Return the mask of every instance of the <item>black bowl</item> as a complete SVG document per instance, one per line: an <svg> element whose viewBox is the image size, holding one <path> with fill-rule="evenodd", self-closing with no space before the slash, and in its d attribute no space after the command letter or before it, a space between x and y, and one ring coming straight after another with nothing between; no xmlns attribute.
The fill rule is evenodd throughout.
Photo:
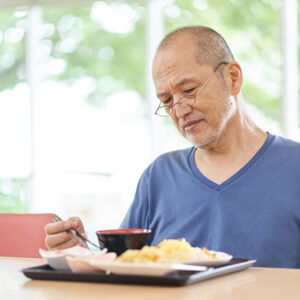
<svg viewBox="0 0 300 300"><path fill-rule="evenodd" d="M101 249L107 248L109 252L115 252L119 256L124 252L129 249L140 249L146 245L147 237L152 231L148 229L116 229L114 230L101 230L96 232L99 242Z"/></svg>

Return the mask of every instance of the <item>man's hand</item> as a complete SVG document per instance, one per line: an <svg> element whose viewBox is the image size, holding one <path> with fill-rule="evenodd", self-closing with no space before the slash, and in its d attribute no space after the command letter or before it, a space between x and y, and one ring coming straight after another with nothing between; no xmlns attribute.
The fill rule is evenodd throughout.
<svg viewBox="0 0 300 300"><path fill-rule="evenodd" d="M71 230L75 233L76 232L72 230L76 230L80 233L86 237L84 230L83 224L80 218L76 217L72 217L67 220L54 223L50 223L45 226L45 231L46 235L45 242L46 245L49 250L57 250L64 249L72 247L76 245L82 245L68 233L67 234L66 230Z"/></svg>

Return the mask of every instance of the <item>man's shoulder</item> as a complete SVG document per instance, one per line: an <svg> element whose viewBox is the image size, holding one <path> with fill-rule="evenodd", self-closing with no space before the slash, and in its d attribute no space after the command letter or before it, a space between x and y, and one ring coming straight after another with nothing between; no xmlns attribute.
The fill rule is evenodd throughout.
<svg viewBox="0 0 300 300"><path fill-rule="evenodd" d="M277 165L279 164L283 170L284 169L288 170L291 172L297 170L300 175L300 143L296 141L280 136L275 135L271 144L270 151L267 152L268 161L272 163Z"/></svg>
<svg viewBox="0 0 300 300"><path fill-rule="evenodd" d="M154 160L148 167L145 171L146 174L155 173L159 172L160 173L161 173L168 170L179 170L177 169L188 167L190 155L194 152L195 148L193 147L189 147L189 148L173 151L167 152L160 155L156 158Z"/></svg>
<svg viewBox="0 0 300 300"><path fill-rule="evenodd" d="M300 142L283 137L278 135L274 135L273 147L276 149L280 149L280 150L289 152L291 155L291 153L300 154Z"/></svg>
<svg viewBox="0 0 300 300"><path fill-rule="evenodd" d="M194 150L194 147L189 147L189 148L172 151L164 153L158 156L153 162L153 164L165 162L177 162L179 161L188 159L191 154Z"/></svg>

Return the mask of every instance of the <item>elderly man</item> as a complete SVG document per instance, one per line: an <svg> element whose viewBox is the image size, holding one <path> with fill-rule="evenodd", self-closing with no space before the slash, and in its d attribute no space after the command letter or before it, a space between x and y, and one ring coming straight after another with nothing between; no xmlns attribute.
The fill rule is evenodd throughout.
<svg viewBox="0 0 300 300"><path fill-rule="evenodd" d="M153 63L153 80L160 103L156 111L158 116L169 116L178 130L194 146L188 149L166 153L155 160L144 172L139 182L134 200L121 226L123 228L152 228L152 235L149 243L156 244L165 238L185 238L193 245L230 253L236 257L244 257L258 260L256 266L285 267L300 267L300 144L265 132L255 124L246 111L241 91L243 78L241 67L235 60L225 41L217 32L205 27L196 26L182 28L171 33L160 44ZM72 246L76 243L63 230L75 228L84 232L81 220L72 217L69 221L46 225L46 243L49 248L64 248Z"/></svg>

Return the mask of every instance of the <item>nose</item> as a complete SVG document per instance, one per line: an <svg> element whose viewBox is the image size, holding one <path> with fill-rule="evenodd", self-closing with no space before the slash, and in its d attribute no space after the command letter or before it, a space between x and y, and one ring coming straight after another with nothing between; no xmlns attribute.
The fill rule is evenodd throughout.
<svg viewBox="0 0 300 300"><path fill-rule="evenodd" d="M178 104L174 106L173 111L174 109L173 113L175 113L177 117L177 118L181 118L187 115L192 112L192 108L193 109L191 105L183 103Z"/></svg>

